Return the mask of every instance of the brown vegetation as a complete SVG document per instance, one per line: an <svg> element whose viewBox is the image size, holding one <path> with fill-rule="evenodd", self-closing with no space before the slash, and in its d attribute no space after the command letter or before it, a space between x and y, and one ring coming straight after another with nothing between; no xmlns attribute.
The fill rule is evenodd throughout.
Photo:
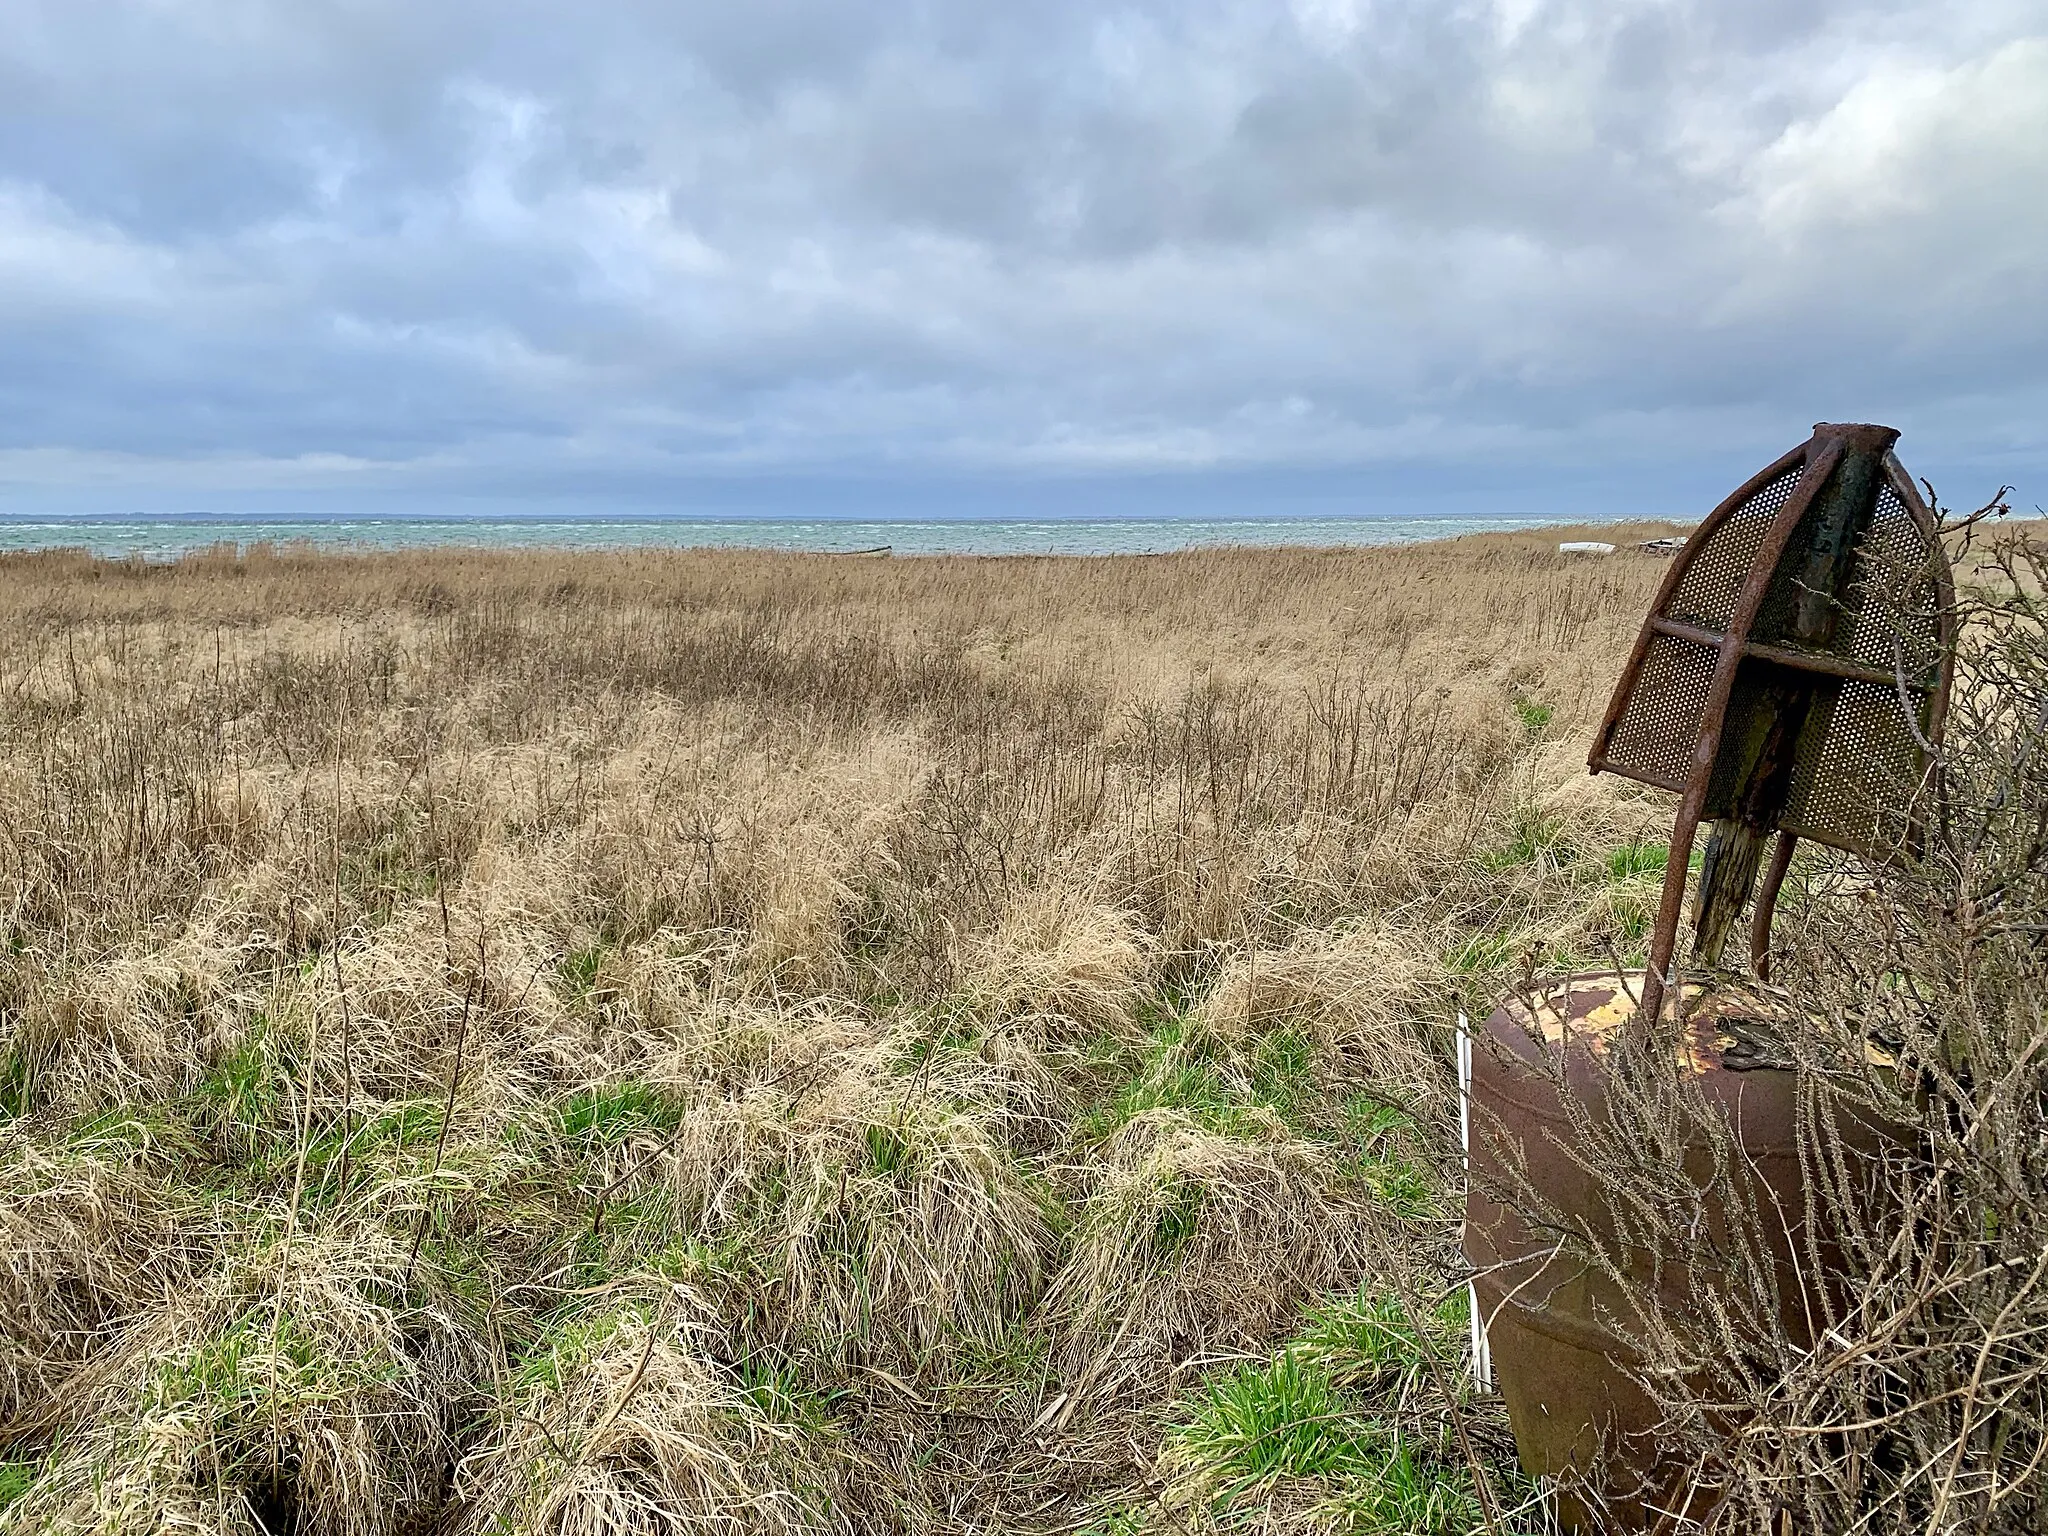
<svg viewBox="0 0 2048 1536"><path fill-rule="evenodd" d="M856 560L757 554L208 556L161 568L57 555L0 558L0 1387L0 1530L361 1533L1147 1529L1250 1518L1297 1529L1464 1529L1485 1519L1469 1463L1501 1454L1499 1424L1458 1402L1446 1072L1450 1020L1518 974L1634 950L1656 894L1667 805L1583 773L1583 741L1664 564L1649 555L1561 559L1555 530L1404 549L1193 553L1149 558Z"/></svg>

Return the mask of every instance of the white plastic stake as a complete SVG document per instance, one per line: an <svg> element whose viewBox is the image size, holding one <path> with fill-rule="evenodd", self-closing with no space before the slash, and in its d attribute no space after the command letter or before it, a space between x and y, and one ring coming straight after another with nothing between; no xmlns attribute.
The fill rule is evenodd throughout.
<svg viewBox="0 0 2048 1536"><path fill-rule="evenodd" d="M1460 1098L1461 1153L1469 1182L1470 1152L1470 1106L1472 1075L1472 1045L1467 1016L1461 1011L1457 1018L1456 1051ZM1481 1391L1492 1391L1493 1385L1490 1352L1475 1283L1468 1280L1468 1307L1474 1382Z"/></svg>

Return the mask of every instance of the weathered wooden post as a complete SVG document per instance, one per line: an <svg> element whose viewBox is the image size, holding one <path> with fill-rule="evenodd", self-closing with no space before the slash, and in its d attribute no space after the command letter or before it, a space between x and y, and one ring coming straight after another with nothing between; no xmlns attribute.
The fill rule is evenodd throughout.
<svg viewBox="0 0 2048 1536"><path fill-rule="evenodd" d="M1799 1295L1808 1209L1796 1137L1796 1072L1772 1039L1797 1023L1796 1003L1722 972L1725 945L1754 892L1750 969L1766 980L1774 905L1800 836L1876 858L1900 785L1920 771L1941 735L1949 688L1954 616L1949 574L1933 515L1891 450L1899 433L1882 426L1818 424L1811 438L1745 482L1704 520L1667 573L1593 742L1588 766L1667 789L1681 797L1645 973L1571 977L1543 996L1496 1010L1472 1050L1473 1143L1465 1241L1492 1360L1525 1468L1565 1485L1564 1520L1583 1527L1596 1503L1621 1525L1646 1530L1677 1515L1700 1516L1714 1495L1657 1458L1654 1405L1630 1373L1630 1348L1611 1325L1630 1305L1610 1279L1571 1259L1498 1192L1519 1178L1550 1208L1599 1227L1608 1198L1577 1155L1567 1095L1584 1114L1602 1115L1607 1047L1629 1028L1669 1041L1673 1069L1690 1071L1775 1202L1778 1230L1765 1238L1784 1295ZM1701 821L1711 822L1693 909L1694 980L1681 984L1673 965L1693 845ZM1794 1340L1810 1323L1796 1308L1781 1320Z"/></svg>

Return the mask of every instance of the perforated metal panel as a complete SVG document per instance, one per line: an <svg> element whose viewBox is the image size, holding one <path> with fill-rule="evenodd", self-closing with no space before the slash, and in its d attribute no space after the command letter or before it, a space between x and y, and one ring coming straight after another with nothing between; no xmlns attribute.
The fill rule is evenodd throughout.
<svg viewBox="0 0 2048 1536"><path fill-rule="evenodd" d="M1746 660L1739 666L1722 727L1722 742L1751 740L1756 733L1767 730L1780 691L1773 687L1775 669L1758 666ZM1716 757L1702 813L1709 818L1732 814L1740 797L1747 760L1743 753L1720 752Z"/></svg>
<svg viewBox="0 0 2048 1536"><path fill-rule="evenodd" d="M1861 664L1891 671L1903 660L1909 683L1925 684L1924 674L1938 661L1940 646L1939 589L1927 539L1894 487L1886 484L1881 490L1871 524L1859 551L1858 563L1847 598L1850 615L1837 646Z"/></svg>
<svg viewBox="0 0 2048 1536"><path fill-rule="evenodd" d="M1607 766L1615 770L1673 790L1682 789L1693 764L1693 752L1717 656L1714 648L1674 636L1660 635L1652 640L1638 684L1608 745Z"/></svg>
<svg viewBox="0 0 2048 1536"><path fill-rule="evenodd" d="M1896 650L1904 650L1913 672L1930 666L1938 653L1937 593L1926 538L1893 486L1882 484L1870 522L1856 534L1852 577L1836 607L1836 632L1826 648L1871 666L1893 669ZM1752 637L1767 644L1794 644L1795 609L1808 593L1797 565L1790 562L1774 576L1752 627ZM1809 545L1824 511L1817 502L1801 519L1787 543L1795 550Z"/></svg>
<svg viewBox="0 0 2048 1536"><path fill-rule="evenodd" d="M1882 821L1888 808L1899 807L1925 764L1921 739L1929 724L1941 650L1940 555L1893 484L1880 487L1869 525L1862 536L1833 650L1848 660L1887 675L1888 681L1849 679L1828 685L1815 695L1815 717L1803 739L1782 824L1799 835L1847 848L1869 850L1887 835Z"/></svg>
<svg viewBox="0 0 2048 1536"><path fill-rule="evenodd" d="M1922 752L1900 704L1897 689L1859 680L1842 680L1817 690L1813 705L1816 714L1802 740L1781 825L1787 831L1838 847L1868 851L1885 838L1884 815L1902 805L1902 791L1913 783L1921 772ZM1924 712L1924 699L1913 701Z"/></svg>
<svg viewBox="0 0 2048 1536"><path fill-rule="evenodd" d="M1709 629L1725 629L1729 624L1744 581L1749 574L1766 533L1790 497L1804 469L1796 464L1765 484L1718 526L1690 563L1667 612L1674 618Z"/></svg>

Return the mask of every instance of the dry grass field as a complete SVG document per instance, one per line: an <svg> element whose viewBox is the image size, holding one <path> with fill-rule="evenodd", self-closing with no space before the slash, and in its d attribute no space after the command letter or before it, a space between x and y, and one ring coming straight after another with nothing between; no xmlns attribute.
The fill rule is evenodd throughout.
<svg viewBox="0 0 2048 1536"><path fill-rule="evenodd" d="M1106 559L861 559L740 553L336 556L232 550L154 568L62 554L0 558L0 1530L11 1532L534 1533L1479 1530L1514 1491L1502 1420L1469 1390L1455 1251L1453 1019L1521 973L1636 951L1661 878L1668 802L1584 773L1584 744L1659 576L1656 557L1562 558L1556 530L1375 551L1232 551Z"/></svg>

